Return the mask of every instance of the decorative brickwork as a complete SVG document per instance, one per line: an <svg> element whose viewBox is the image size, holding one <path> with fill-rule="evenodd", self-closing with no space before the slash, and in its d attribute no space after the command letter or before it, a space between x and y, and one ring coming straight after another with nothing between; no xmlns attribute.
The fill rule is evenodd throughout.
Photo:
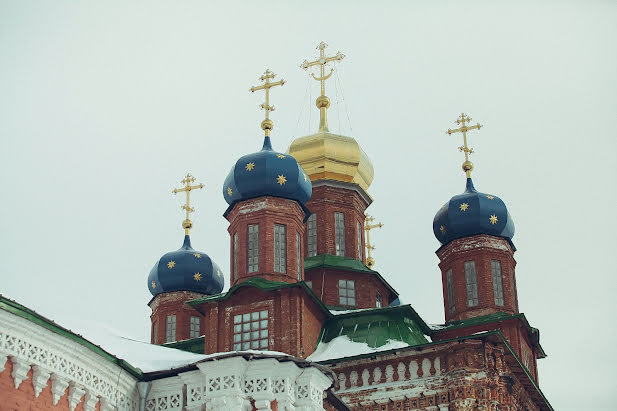
<svg viewBox="0 0 617 411"><path fill-rule="evenodd" d="M250 277L260 277L274 281L295 282L303 278L302 266L303 256L301 256L301 273L297 269L297 254L296 233L300 234L301 239L305 238L303 221L305 214L296 201L275 197L265 196L237 203L227 216L230 223L228 230L230 237L230 263L231 279L230 283L232 287L238 283ZM286 229L286 267L285 272L276 272L274 262L274 235L275 225L284 225ZM252 272L248 270L248 225L258 225L258 269ZM234 237L237 233L238 239L238 247L235 260L238 267L234 267ZM299 250L304 250L303 243Z"/></svg>
<svg viewBox="0 0 617 411"><path fill-rule="evenodd" d="M180 341L190 339L190 320L191 316L202 316L184 302L204 296L203 294L187 291L178 291L156 295L149 304L152 310L151 319L151 342L154 344L164 344L166 341L166 335L167 317L171 315L176 316L175 325L175 337L174 341ZM203 335L205 326L202 319L200 322L200 335ZM152 335L156 331L156 335Z"/></svg>

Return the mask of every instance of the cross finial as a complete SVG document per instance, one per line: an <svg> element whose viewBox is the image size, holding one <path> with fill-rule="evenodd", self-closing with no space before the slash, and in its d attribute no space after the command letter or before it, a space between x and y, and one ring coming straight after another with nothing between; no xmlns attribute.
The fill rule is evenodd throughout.
<svg viewBox="0 0 617 411"><path fill-rule="evenodd" d="M185 178L180 182L184 184L184 187L179 189L175 189L172 191L175 195L180 192L186 192L186 202L181 208L186 211L186 217L181 226L185 229L185 235L188 236L192 227L192 222L189 218L189 213L194 212L194 208L190 207L190 192L195 189L201 189L205 186L203 184L191 185L191 183L195 182L195 178L191 174L187 174Z"/></svg>
<svg viewBox="0 0 617 411"><path fill-rule="evenodd" d="M459 151L465 152L465 161L462 166L463 170L466 174L467 178L471 178L471 172L473 169L473 163L469 159L469 155L473 153L473 149L469 148L467 144L466 132L475 129L479 129L483 126L478 123L473 126L468 126L465 124L471 122L471 118L462 113L456 121L461 127L453 130L448 129L446 133L450 135L454 133L461 132L463 135L463 146L459 146Z"/></svg>
<svg viewBox="0 0 617 411"><path fill-rule="evenodd" d="M326 43L320 42L316 48L320 54L318 58L311 62L304 60L300 67L306 70L310 67L319 65L320 73L319 77L316 77L314 73L310 73L315 80L320 81L321 89L321 95L317 98L316 103L317 106L320 110L320 123L319 132L328 131L326 110L330 105L330 100L325 94L325 81L332 76L334 68L329 69L331 73L325 74L325 68L326 64L336 61L339 62L345 57L340 51L336 53L336 55L328 57L325 54Z"/></svg>
<svg viewBox="0 0 617 411"><path fill-rule="evenodd" d="M269 115L270 111L274 111L276 109L269 104L269 89L276 86L285 84L285 80L281 79L280 81L274 82L270 82L276 75L267 68L264 74L259 79L265 83L260 86L251 87L249 91L254 92L260 90L265 90L265 103L263 103L259 106L266 111L264 122L262 120L261 126L264 131L266 136L270 136L270 132L273 128L273 122L269 119Z"/></svg>
<svg viewBox="0 0 617 411"><path fill-rule="evenodd" d="M380 228L384 225L381 223L371 224L374 220L374 218L367 214L365 217L364 229L366 233L366 242L365 246L367 250L367 254L366 263L367 267L371 269L375 264L375 260L371 256L371 251L376 249L376 247L370 243L370 231L376 228Z"/></svg>

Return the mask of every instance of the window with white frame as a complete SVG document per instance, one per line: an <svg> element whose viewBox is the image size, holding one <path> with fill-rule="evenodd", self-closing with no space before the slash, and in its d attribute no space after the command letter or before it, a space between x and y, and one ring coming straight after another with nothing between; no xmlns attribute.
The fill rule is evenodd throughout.
<svg viewBox="0 0 617 411"><path fill-rule="evenodd" d="M503 283L502 276L501 265L500 261L492 260L491 263L492 275L494 295L494 300L496 305L503 306L504 304Z"/></svg>
<svg viewBox="0 0 617 411"><path fill-rule="evenodd" d="M309 218L307 222L307 229L308 251L308 257L317 256L317 237L316 218L316 214L312 214Z"/></svg>
<svg viewBox="0 0 617 411"><path fill-rule="evenodd" d="M268 310L263 310L242 314L234 315L233 322L233 339L235 351L254 349L267 350L269 345L268 342Z"/></svg>
<svg viewBox="0 0 617 411"><path fill-rule="evenodd" d="M376 292L376 307L379 308L383 306L383 302L382 295L378 292Z"/></svg>
<svg viewBox="0 0 617 411"><path fill-rule="evenodd" d="M166 317L166 337L165 341L166 343L175 342L176 340L176 317L175 315L171 315Z"/></svg>
<svg viewBox="0 0 617 411"><path fill-rule="evenodd" d="M356 306L355 282L352 280L338 280L339 296L339 304L347 306Z"/></svg>
<svg viewBox="0 0 617 411"><path fill-rule="evenodd" d="M337 256L345 256L345 232L344 217L344 213L340 212L334 212L335 222L335 248Z"/></svg>
<svg viewBox="0 0 617 411"><path fill-rule="evenodd" d="M357 222L357 250L358 260L362 260L362 226L360 222Z"/></svg>
<svg viewBox="0 0 617 411"><path fill-rule="evenodd" d="M233 239L233 272L234 280L237 279L238 273L238 235L239 234L235 233Z"/></svg>
<svg viewBox="0 0 617 411"><path fill-rule="evenodd" d="M259 268L259 224L252 224L248 226L248 236L247 259L247 273L257 272Z"/></svg>
<svg viewBox="0 0 617 411"><path fill-rule="evenodd" d="M286 271L286 226L284 225L274 224L274 272L285 273Z"/></svg>
<svg viewBox="0 0 617 411"><path fill-rule="evenodd" d="M453 276L452 269L448 269L446 273L446 277L447 295L448 301L449 313L454 313L455 311L455 302L454 291Z"/></svg>
<svg viewBox="0 0 617 411"><path fill-rule="evenodd" d="M201 335L200 330L200 318L196 316L191 316L190 321L190 331L189 338L196 338L200 336Z"/></svg>
<svg viewBox="0 0 617 411"><path fill-rule="evenodd" d="M476 270L474 261L468 261L464 263L465 277L466 282L467 304L468 307L478 306L478 294L477 281Z"/></svg>
<svg viewBox="0 0 617 411"><path fill-rule="evenodd" d="M297 257L296 261L297 265L297 278L299 282L302 278L302 273L301 242L301 238L299 233L296 233L296 249Z"/></svg>

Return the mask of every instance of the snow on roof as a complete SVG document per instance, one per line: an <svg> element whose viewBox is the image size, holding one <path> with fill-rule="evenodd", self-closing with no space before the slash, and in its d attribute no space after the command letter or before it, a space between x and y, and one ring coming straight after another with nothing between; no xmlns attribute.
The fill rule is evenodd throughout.
<svg viewBox="0 0 617 411"><path fill-rule="evenodd" d="M320 342L317 348L306 360L317 362L348 357L385 351L402 348L409 347L410 345L404 342L400 341L391 340L385 345L375 348L370 347L367 343L363 343L351 341L348 336L339 336L326 343Z"/></svg>

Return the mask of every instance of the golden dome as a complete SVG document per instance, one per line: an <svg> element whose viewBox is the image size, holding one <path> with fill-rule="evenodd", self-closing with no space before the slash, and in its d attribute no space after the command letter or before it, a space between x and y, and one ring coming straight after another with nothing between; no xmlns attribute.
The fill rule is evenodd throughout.
<svg viewBox="0 0 617 411"><path fill-rule="evenodd" d="M327 179L353 183L357 184L366 191L372 182L374 175L374 169L368 157L354 138L341 135L333 134L327 131L321 131L315 134L299 138L293 141L289 149L289 154L293 156L306 172L312 181Z"/></svg>

